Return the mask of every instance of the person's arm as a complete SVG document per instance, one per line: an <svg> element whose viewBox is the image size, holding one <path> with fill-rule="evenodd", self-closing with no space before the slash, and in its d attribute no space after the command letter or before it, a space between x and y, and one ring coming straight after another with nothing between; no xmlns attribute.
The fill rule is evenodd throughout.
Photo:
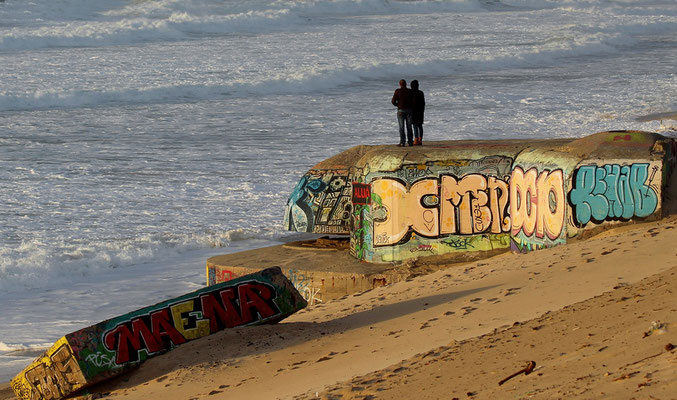
<svg viewBox="0 0 677 400"><path fill-rule="evenodd" d="M393 96L391 101L394 106L397 106L399 102L398 91L396 90Z"/></svg>

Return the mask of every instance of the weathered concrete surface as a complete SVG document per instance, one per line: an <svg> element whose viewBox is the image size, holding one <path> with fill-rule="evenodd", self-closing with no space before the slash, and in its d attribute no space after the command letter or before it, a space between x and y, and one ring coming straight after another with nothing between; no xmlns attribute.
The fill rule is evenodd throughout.
<svg viewBox="0 0 677 400"><path fill-rule="evenodd" d="M421 147L358 146L319 163L304 175L292 192L286 207L284 223L288 230L350 235L351 253L355 258L374 263L386 263L429 255L511 249L522 252L559 245L616 224L660 218L665 190L677 162L677 147L674 140L655 133L635 131L609 131L575 139L427 142Z"/></svg>
<svg viewBox="0 0 677 400"><path fill-rule="evenodd" d="M659 218L670 211L663 206L677 203L663 200L677 197L677 174L671 173L677 165L677 145L674 140L655 133L634 131L613 131L599 133L578 139L427 142L424 146L400 147L390 145L374 146L357 146L319 163L304 176L294 190L287 205L285 224L292 230L349 235L349 251L320 246L313 249L296 244L213 257L207 261L208 285L222 282L252 271L253 266L278 265L311 305L375 287L396 282L452 264L482 259L509 251L525 252L587 238L612 227Z"/></svg>
<svg viewBox="0 0 677 400"><path fill-rule="evenodd" d="M325 247L316 247L312 240L287 244L211 257L207 261L207 284L212 285L227 281L252 272L257 266L279 265L282 271L311 306L317 304L374 288L406 280L444 268L452 264L461 264L497 255L508 251L508 249L498 249L492 252L462 252L440 256L426 256L403 263L399 262L377 264L360 261L350 255L349 249L329 249Z"/></svg>
<svg viewBox="0 0 677 400"><path fill-rule="evenodd" d="M170 350L178 345L209 335L226 328L277 322L305 307L307 303L285 277L279 268L269 268L255 273L202 289L99 323L64 336L11 381L11 386L19 400L60 399L91 385L122 373L139 365L147 359Z"/></svg>
<svg viewBox="0 0 677 400"><path fill-rule="evenodd" d="M320 248L304 248L297 243L266 248L265 251L253 250L212 257L207 260L207 284L211 285L227 281L252 272L253 265L267 266L278 265L286 276L305 299L312 305L400 280L393 271L384 275L389 266L370 264L361 262L350 255L348 249L339 250Z"/></svg>

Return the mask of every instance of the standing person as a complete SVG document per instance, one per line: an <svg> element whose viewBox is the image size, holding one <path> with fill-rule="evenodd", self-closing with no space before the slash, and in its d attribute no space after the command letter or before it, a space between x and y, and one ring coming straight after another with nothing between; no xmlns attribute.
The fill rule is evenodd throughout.
<svg viewBox="0 0 677 400"><path fill-rule="evenodd" d="M423 127L422 127L424 119L425 102L424 93L419 90L419 83L416 79L411 82L412 104L412 122L414 137L414 145L422 145Z"/></svg>
<svg viewBox="0 0 677 400"><path fill-rule="evenodd" d="M399 81L399 88L395 90L392 100L392 104L398 108L397 115L399 127L400 141L398 145L399 147L405 146L405 138L404 127L406 122L407 132L407 137L409 146L413 146L412 121L412 99L411 90L406 87L406 81L403 79Z"/></svg>

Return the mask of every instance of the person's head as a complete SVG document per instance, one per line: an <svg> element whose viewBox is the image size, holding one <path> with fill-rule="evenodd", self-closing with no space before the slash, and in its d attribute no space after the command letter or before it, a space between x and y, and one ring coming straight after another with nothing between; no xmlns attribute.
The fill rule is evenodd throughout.
<svg viewBox="0 0 677 400"><path fill-rule="evenodd" d="M401 88L406 88L406 81L403 79L402 78L399 82L400 89Z"/></svg>
<svg viewBox="0 0 677 400"><path fill-rule="evenodd" d="M419 82L416 80L412 80L411 83L411 88L415 90L418 90L419 86Z"/></svg>

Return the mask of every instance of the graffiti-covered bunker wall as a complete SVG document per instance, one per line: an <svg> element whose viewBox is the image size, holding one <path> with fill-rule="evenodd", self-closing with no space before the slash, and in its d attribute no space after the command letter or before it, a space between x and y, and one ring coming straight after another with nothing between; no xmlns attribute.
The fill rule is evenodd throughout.
<svg viewBox="0 0 677 400"><path fill-rule="evenodd" d="M511 248L521 252L559 245L592 231L620 223L661 217L663 195L676 161L677 147L674 140L655 133L635 131L612 131L598 133L578 139L427 142L421 147L357 146L318 164L305 174L294 189L286 206L284 222L287 229L294 231L350 235L352 256L370 262L392 262L420 256Z"/></svg>

